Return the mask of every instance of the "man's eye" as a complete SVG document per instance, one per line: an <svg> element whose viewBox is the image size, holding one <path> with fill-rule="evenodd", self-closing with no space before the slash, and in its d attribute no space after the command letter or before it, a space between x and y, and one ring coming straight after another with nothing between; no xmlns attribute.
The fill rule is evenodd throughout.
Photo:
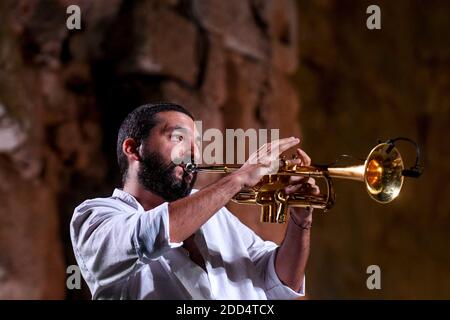
<svg viewBox="0 0 450 320"><path fill-rule="evenodd" d="M181 135L172 135L172 141L179 142L184 140L184 137Z"/></svg>

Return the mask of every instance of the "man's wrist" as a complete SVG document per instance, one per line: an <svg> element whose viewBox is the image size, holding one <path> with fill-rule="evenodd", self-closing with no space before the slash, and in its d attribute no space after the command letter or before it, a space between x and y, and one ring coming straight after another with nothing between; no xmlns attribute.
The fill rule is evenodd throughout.
<svg viewBox="0 0 450 320"><path fill-rule="evenodd" d="M240 190L245 187L245 181L246 181L244 176L243 173L239 172L240 171L236 171L232 173L229 176L237 187Z"/></svg>
<svg viewBox="0 0 450 320"><path fill-rule="evenodd" d="M304 230L309 230L312 226L312 213L311 215L312 209L307 209L305 210L309 210L310 213L304 217L300 218L295 214L291 214L291 219L294 224L295 225L300 228Z"/></svg>

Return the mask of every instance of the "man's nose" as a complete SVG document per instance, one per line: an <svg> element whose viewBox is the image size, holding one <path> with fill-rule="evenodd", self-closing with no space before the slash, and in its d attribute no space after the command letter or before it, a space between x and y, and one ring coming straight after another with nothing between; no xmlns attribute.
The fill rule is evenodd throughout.
<svg viewBox="0 0 450 320"><path fill-rule="evenodd" d="M180 156L183 162L186 163L191 162L198 163L201 159L201 154L199 148L199 146L193 141L185 140L183 145L182 148Z"/></svg>
<svg viewBox="0 0 450 320"><path fill-rule="evenodd" d="M194 163L200 163L201 157L201 153L198 144L193 141L192 140L191 147L191 159L195 160L194 161Z"/></svg>

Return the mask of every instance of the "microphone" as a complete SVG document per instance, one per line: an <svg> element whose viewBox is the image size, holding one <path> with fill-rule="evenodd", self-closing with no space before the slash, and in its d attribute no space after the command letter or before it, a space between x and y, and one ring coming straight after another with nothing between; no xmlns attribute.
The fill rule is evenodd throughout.
<svg viewBox="0 0 450 320"><path fill-rule="evenodd" d="M417 167L413 167L409 169L406 169L402 170L402 175L406 177L416 178L420 177L423 172L423 168L418 166Z"/></svg>
<svg viewBox="0 0 450 320"><path fill-rule="evenodd" d="M390 139L385 142L389 145L385 151L388 155L391 152L395 145L395 142L399 140L405 141L410 143L414 145L416 149L416 156L415 165L407 169L402 170L402 175L406 177L415 178L417 178L421 176L423 172L423 168L420 164L419 166L420 158L420 149L417 143L412 140L408 138L403 137L399 137L394 139Z"/></svg>

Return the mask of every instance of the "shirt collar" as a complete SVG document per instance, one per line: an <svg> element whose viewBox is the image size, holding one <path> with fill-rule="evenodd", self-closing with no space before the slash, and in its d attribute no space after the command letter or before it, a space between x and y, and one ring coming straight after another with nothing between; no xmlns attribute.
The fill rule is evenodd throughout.
<svg viewBox="0 0 450 320"><path fill-rule="evenodd" d="M116 187L112 195L112 198L117 198L121 200L134 208L138 210L140 210L144 211L143 207L142 206L137 200L137 199L130 194Z"/></svg>
<svg viewBox="0 0 450 320"><path fill-rule="evenodd" d="M136 209L139 210L145 211L141 204L139 203L135 197L119 188L115 188L113 194L112 193L112 198L117 198L121 200ZM194 193L198 191L198 189L192 189L190 194L192 195Z"/></svg>

